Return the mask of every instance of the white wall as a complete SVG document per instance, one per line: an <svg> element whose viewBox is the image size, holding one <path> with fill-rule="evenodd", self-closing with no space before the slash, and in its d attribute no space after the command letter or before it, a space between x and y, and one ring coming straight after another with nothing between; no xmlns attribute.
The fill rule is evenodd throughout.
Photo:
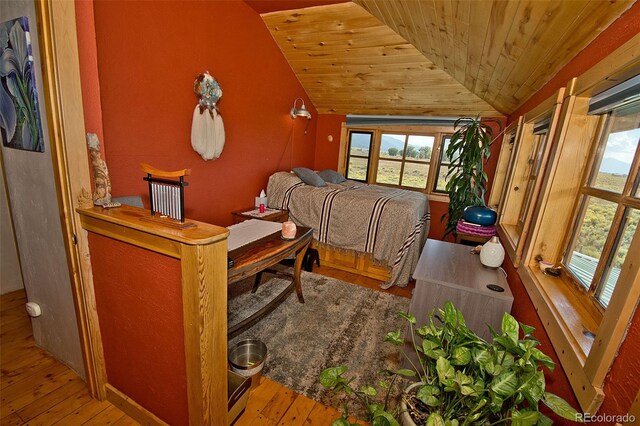
<svg viewBox="0 0 640 426"><path fill-rule="evenodd" d="M0 294L4 294L24 288L20 267L10 211L8 202L1 161L0 164L0 265Z"/></svg>
<svg viewBox="0 0 640 426"><path fill-rule="evenodd" d="M58 204L47 125L47 118L42 91L42 77L34 2L30 0L14 1L1 0L0 18L2 22L22 16L28 17L36 75L45 149L45 153L31 152L2 147L7 186L18 246L23 278L29 301L39 303L42 309L42 316L32 319L34 337L38 346L50 352L58 359L84 377L84 370L67 261Z"/></svg>

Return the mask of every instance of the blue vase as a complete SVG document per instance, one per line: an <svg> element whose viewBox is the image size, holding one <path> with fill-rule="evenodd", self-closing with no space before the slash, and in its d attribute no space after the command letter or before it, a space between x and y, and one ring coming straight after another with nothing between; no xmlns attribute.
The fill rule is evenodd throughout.
<svg viewBox="0 0 640 426"><path fill-rule="evenodd" d="M479 206L471 206L466 208L463 213L463 220L467 222L483 226L490 226L494 225L497 219L497 212L487 207Z"/></svg>

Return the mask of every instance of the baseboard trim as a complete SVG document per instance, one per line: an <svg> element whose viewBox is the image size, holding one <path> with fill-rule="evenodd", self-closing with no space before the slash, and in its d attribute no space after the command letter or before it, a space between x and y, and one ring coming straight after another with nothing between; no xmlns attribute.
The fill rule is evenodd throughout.
<svg viewBox="0 0 640 426"><path fill-rule="evenodd" d="M164 426L168 426L168 424L143 407L125 394L111 385L112 384L106 384L107 400L130 417L142 425L151 426L156 426L160 425Z"/></svg>

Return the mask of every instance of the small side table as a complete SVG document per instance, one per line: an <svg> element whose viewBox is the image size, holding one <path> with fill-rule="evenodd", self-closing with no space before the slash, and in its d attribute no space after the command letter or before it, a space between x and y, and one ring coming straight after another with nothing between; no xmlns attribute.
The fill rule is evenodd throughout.
<svg viewBox="0 0 640 426"><path fill-rule="evenodd" d="M497 269L486 268L480 262L478 255L471 254L469 247L462 245L428 239L424 247L413 275L416 282L414 293L410 303L409 312L415 315L420 325L424 324L430 311L434 308L442 308L447 300L452 301L456 308L460 309L465 317L468 326L484 339L493 338L486 324L490 325L496 330L500 330L503 313L511 311L513 297L503 272ZM486 285L498 286L503 291L493 291Z"/></svg>
<svg viewBox="0 0 640 426"><path fill-rule="evenodd" d="M243 209L231 212L235 224L240 223L246 220L253 219L257 219L269 221L274 222L286 222L288 219L288 210L272 209L268 209L267 212L271 211L271 213L261 217L255 217L246 213L256 209L255 207L248 207Z"/></svg>

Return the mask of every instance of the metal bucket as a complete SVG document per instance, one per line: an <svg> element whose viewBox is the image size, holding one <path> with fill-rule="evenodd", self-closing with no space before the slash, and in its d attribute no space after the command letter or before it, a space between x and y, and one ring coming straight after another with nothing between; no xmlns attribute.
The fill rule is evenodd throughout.
<svg viewBox="0 0 640 426"><path fill-rule="evenodd" d="M267 355L267 347L263 342L257 339L250 339L244 339L239 341L229 349L228 359L231 365L231 370L244 377L251 377L261 372L263 368Z"/></svg>

